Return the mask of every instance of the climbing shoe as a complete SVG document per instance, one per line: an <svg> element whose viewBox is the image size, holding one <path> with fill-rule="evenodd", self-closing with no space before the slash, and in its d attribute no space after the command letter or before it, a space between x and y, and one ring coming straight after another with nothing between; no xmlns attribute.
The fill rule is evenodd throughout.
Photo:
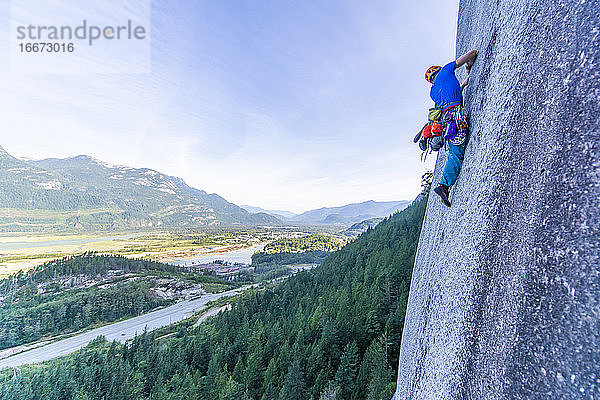
<svg viewBox="0 0 600 400"><path fill-rule="evenodd" d="M444 204L450 208L451 204L449 200L449 190L448 186L444 185L440 185L434 189L434 192L440 196Z"/></svg>

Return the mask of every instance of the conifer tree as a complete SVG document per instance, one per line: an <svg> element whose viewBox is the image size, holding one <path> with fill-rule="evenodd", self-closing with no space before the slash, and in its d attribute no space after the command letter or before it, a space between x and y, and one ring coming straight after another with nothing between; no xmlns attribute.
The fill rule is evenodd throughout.
<svg viewBox="0 0 600 400"><path fill-rule="evenodd" d="M277 398L276 394L271 381L269 380L266 385L265 388L264 392L261 398L261 400L276 400Z"/></svg>
<svg viewBox="0 0 600 400"><path fill-rule="evenodd" d="M335 388L339 398L343 400L349 400L354 388L354 381L357 373L358 355L358 349L355 342L350 342L345 348L341 356L339 365L335 377Z"/></svg>
<svg viewBox="0 0 600 400"><path fill-rule="evenodd" d="M281 390L279 400L303 400L305 397L305 386L304 379L301 367L299 360L294 360L288 369L288 372L286 376L284 385Z"/></svg>

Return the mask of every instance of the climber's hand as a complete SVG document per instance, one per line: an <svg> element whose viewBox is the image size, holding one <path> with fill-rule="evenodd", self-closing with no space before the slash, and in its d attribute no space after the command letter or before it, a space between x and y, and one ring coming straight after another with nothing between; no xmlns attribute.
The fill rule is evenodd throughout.
<svg viewBox="0 0 600 400"><path fill-rule="evenodd" d="M463 65L467 65L466 66L467 73L470 73L470 70L474 63L477 56L477 50L473 50L463 55L456 60L456 66L459 67Z"/></svg>
<svg viewBox="0 0 600 400"><path fill-rule="evenodd" d="M472 58L471 58L466 62L466 66L465 66L467 74L470 74L470 71L477 57L477 50L475 50L474 49Z"/></svg>

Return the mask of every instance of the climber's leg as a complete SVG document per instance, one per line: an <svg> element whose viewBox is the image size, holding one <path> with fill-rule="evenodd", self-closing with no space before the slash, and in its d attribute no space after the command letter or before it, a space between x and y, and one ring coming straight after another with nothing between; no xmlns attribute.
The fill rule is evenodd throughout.
<svg viewBox="0 0 600 400"><path fill-rule="evenodd" d="M464 156L466 145L465 143L459 146L455 146L448 140L449 148L449 152L443 172L442 178L440 184L449 187L453 185L459 175Z"/></svg>

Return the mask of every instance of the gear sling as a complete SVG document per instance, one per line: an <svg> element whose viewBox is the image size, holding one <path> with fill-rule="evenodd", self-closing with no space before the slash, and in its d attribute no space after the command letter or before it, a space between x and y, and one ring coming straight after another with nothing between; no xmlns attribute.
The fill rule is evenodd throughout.
<svg viewBox="0 0 600 400"><path fill-rule="evenodd" d="M419 146L422 151L421 160L425 161L427 155L442 148L447 146L447 141L456 146L462 145L466 140L468 125L461 102L456 102L441 106L429 109L428 116L428 121L418 133L413 140L416 144L418 142Z"/></svg>

